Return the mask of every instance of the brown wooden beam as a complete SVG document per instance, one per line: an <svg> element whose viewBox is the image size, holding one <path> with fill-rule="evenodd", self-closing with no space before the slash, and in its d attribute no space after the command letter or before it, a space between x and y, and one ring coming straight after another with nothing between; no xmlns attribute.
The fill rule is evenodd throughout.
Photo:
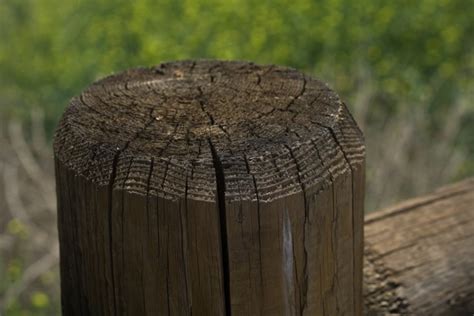
<svg viewBox="0 0 474 316"><path fill-rule="evenodd" d="M58 127L54 146L57 178L62 301L64 315L338 315L362 315L362 304L364 167L365 151L362 134L341 99L324 83L290 68L275 66L261 66L246 62L190 61L166 63L154 67L129 70L98 81L72 100Z"/></svg>
<svg viewBox="0 0 474 316"><path fill-rule="evenodd" d="M387 209L370 214L365 218L365 246L364 279L365 313L376 315L391 313L397 313L415 315L474 315L474 177L461 182L444 187L428 195L405 201Z"/></svg>

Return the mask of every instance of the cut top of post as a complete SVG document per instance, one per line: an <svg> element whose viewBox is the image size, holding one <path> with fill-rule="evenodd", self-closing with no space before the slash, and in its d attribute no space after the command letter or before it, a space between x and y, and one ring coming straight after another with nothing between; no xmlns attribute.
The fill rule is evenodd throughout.
<svg viewBox="0 0 474 316"><path fill-rule="evenodd" d="M142 194L157 195L174 199L182 197L201 200L215 201L218 175L223 181L226 199L256 200L267 201L306 189L318 189L362 159L364 155L362 134L337 94L322 82L292 69L278 66L262 66L245 62L201 61L166 62L155 67L132 69L97 81L72 100L61 120L56 134L54 146L56 158L76 173L95 183Z"/></svg>

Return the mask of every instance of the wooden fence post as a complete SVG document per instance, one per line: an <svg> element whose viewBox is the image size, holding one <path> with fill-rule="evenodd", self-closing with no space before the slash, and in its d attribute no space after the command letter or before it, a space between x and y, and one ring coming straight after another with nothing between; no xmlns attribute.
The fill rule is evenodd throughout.
<svg viewBox="0 0 474 316"><path fill-rule="evenodd" d="M362 135L348 111L337 95L323 83L292 69L275 66L261 66L246 62L186 61L167 63L151 68L132 69L96 82L71 101L57 128L54 145L58 201L62 303L63 315L362 315L363 201L364 197L364 148Z"/></svg>

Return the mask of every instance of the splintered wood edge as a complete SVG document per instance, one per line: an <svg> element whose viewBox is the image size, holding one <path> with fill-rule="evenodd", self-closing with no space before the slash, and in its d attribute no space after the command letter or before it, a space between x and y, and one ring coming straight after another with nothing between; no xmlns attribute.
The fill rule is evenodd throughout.
<svg viewBox="0 0 474 316"><path fill-rule="evenodd" d="M133 69L99 80L72 99L60 122L55 135L54 148L56 160L76 174L101 186L108 186L133 193L175 199L182 198L215 202L218 190L225 190L225 200L255 200L266 202L303 191L317 191L329 185L338 176L362 165L365 154L362 134L342 101L326 84L290 68L275 66L262 66L246 62L202 61L167 62L153 67ZM225 188L219 188L217 175L222 177Z"/></svg>

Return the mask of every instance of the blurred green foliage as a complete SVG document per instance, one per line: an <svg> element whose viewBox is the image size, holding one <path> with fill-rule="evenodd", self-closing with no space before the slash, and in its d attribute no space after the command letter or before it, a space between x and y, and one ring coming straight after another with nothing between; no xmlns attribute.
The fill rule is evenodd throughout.
<svg viewBox="0 0 474 316"><path fill-rule="evenodd" d="M415 106L422 106L428 115L433 141L437 141L437 129L449 119L452 105L460 100L472 109L462 120L457 146L463 149L469 157L474 157L474 0L357 0L226 0L136 0L132 1L114 0L0 0L0 115L27 115L33 107L45 108L50 133L69 99L94 80L129 67L153 65L167 60L202 58L235 59L292 66L324 79L352 104L359 90L369 82L374 86L368 121L374 131L396 112ZM38 288L31 291L21 304L15 300L8 308L9 315L46 315L58 313L58 299ZM22 261L5 262L0 257L0 270L8 272L0 285L0 291L23 272ZM17 222L13 221L7 226L10 234L24 238L28 232ZM474 161L460 167L459 176L474 174ZM46 287L51 278L45 277L40 281Z"/></svg>
<svg viewBox="0 0 474 316"><path fill-rule="evenodd" d="M231 0L227 1L165 0L157 1L145 0L123 1L101 0L88 1L24 0L3 0L0 6L0 101L3 108L9 105L17 111L25 110L30 106L43 106L53 119L61 113L69 98L95 79L131 66L155 64L167 60L198 58L242 59L293 66L318 75L329 81L343 95L358 87L360 78L356 74L358 67L363 67L380 85L379 90L388 108L393 107L395 103L390 101L400 96L418 98L429 95L433 98L433 109L448 104L460 93L465 93L472 83L474 64L473 48L474 20L474 2L470 0L401 0L397 1L375 0L346 1L340 0L313 1L275 0Z"/></svg>
<svg viewBox="0 0 474 316"><path fill-rule="evenodd" d="M129 67L153 65L163 61L196 58L243 59L263 63L274 63L296 67L326 80L350 103L361 86L369 79L375 83L375 94L369 115L371 124L383 124L389 116L403 107L424 104L432 122L433 134L449 115L450 107L461 96L465 97L473 108L474 40L474 0L361 0L357 1L331 0L227 0L152 0L85 0L81 1L65 0L3 0L0 5L0 107L10 113L21 114L29 111L31 107L40 106L46 110L50 134L69 99L94 80ZM474 115L464 118L459 144L474 156ZM462 167L468 172L474 172L474 164Z"/></svg>

